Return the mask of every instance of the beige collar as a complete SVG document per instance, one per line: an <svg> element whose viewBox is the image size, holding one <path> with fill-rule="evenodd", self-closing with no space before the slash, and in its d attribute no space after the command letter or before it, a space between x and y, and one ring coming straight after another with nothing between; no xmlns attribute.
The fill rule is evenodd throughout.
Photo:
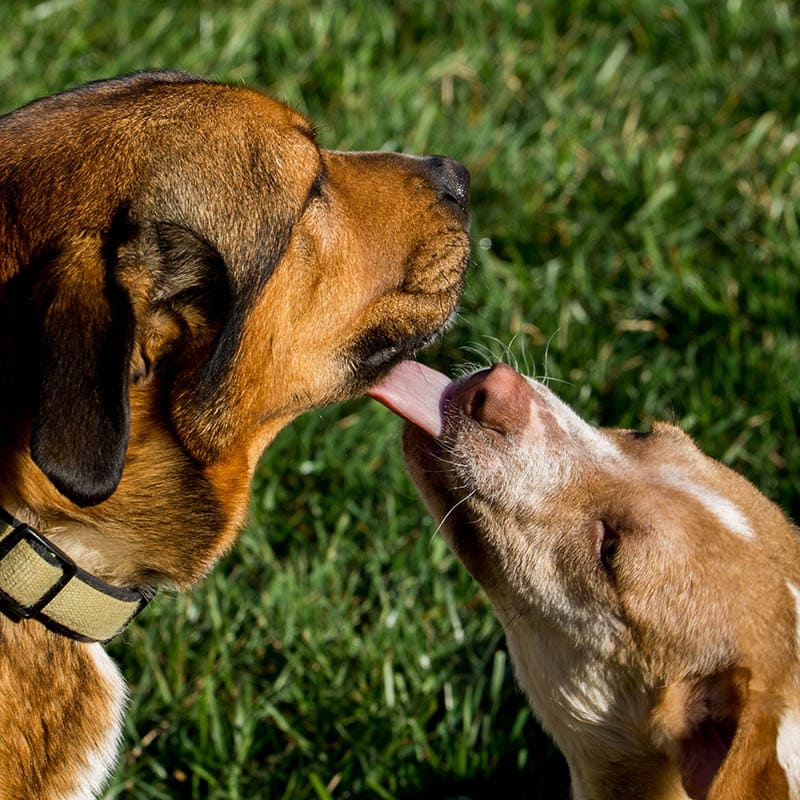
<svg viewBox="0 0 800 800"><path fill-rule="evenodd" d="M146 605L156 592L149 587L119 588L84 571L68 556L37 531L16 519L0 507L0 612L14 620L34 618L55 632L83 642L105 642L118 635Z"/></svg>

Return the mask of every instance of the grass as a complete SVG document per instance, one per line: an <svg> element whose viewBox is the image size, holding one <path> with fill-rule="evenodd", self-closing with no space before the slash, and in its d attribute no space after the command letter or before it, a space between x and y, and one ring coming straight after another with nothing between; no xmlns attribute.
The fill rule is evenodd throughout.
<svg viewBox="0 0 800 800"><path fill-rule="evenodd" d="M800 325L800 133L800 15L795 2L585 0L300 3L230 0L225 4L50 0L36 4L9 2L0 7L0 95L4 109L88 79L150 66L176 67L255 86L288 100L316 121L325 146L448 153L472 169L474 262L457 326L423 358L441 369L505 356L549 377L580 413L597 423L640 427L662 417L684 426L710 454L739 470L800 519ZM283 432L264 458L254 482L252 519L236 548L196 590L180 598L162 597L112 649L133 686L124 753L106 798L256 798L567 797L565 770L515 688L502 637L481 594L435 535L404 473L398 449L399 423L374 403L357 401L303 417Z"/></svg>

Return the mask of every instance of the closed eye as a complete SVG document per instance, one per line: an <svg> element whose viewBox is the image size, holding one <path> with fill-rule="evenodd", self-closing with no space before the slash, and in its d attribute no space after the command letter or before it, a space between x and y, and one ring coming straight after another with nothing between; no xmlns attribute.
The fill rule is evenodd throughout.
<svg viewBox="0 0 800 800"><path fill-rule="evenodd" d="M306 200L306 206L314 199L322 196L327 178L326 170L324 165L322 165L315 179L308 192Z"/></svg>
<svg viewBox="0 0 800 800"><path fill-rule="evenodd" d="M600 562L604 570L612 577L615 575L616 565L620 543L620 538L618 532L607 523L601 520L598 524L601 526L599 541L598 554Z"/></svg>

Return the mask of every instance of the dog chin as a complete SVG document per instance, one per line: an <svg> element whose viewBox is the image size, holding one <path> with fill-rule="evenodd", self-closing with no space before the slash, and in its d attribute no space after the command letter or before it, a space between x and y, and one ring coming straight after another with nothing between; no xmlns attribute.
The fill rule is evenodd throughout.
<svg viewBox="0 0 800 800"><path fill-rule="evenodd" d="M449 474L446 454L437 440L410 422L405 422L402 439L403 452L407 468L421 498L437 524L437 532L441 533L449 547L479 582L486 580L486 566L492 563L485 551L485 538L472 520L473 514L465 498L448 485L445 478Z"/></svg>
<svg viewBox="0 0 800 800"><path fill-rule="evenodd" d="M402 442L403 455L410 474L426 505L437 522L441 522L453 502L449 490L444 481L446 463L444 461L445 455L438 441L411 422L406 422L403 427Z"/></svg>

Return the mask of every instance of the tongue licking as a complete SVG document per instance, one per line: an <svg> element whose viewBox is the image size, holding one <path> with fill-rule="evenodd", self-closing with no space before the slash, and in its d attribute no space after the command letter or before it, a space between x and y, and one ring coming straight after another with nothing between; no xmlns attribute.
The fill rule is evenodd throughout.
<svg viewBox="0 0 800 800"><path fill-rule="evenodd" d="M393 368L383 381L367 393L392 410L434 437L440 436L442 431L441 403L445 391L452 381L444 375L416 361L403 361Z"/></svg>

